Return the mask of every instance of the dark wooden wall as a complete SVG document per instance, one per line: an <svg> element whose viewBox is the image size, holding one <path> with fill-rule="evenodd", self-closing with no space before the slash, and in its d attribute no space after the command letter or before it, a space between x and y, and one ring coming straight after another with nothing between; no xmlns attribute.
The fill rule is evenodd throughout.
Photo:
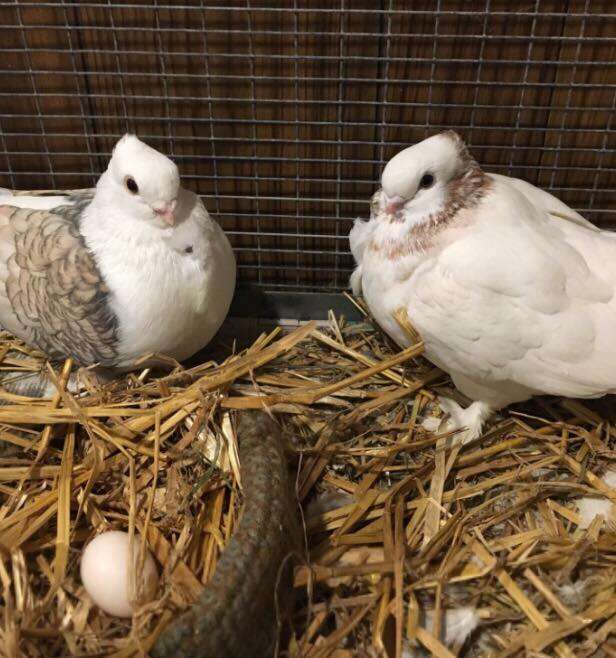
<svg viewBox="0 0 616 658"><path fill-rule="evenodd" d="M455 128L468 140L477 159L491 170L518 176L549 189L598 224L616 225L616 127L613 122L616 93L616 4L614 0L444 1L362 0L308 0L208 2L67 2L0 2L0 185L24 188L89 186L104 167L114 141L128 129L177 160L187 186L203 195L207 206L229 233L238 251L241 277L271 287L344 288L351 264L346 237L354 216L367 216L367 206L384 162L399 149L442 129Z"/></svg>

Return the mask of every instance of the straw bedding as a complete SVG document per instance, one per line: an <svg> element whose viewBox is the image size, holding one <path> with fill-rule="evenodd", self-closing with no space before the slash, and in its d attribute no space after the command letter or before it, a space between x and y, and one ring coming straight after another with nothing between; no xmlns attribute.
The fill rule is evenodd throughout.
<svg viewBox="0 0 616 658"><path fill-rule="evenodd" d="M616 501L616 491L605 483L615 456L611 404L547 399L509 410L490 425L481 440L460 448L451 436L429 433L420 426L425 414L438 414L434 392L451 386L446 377L421 358L422 345L405 316L398 319L413 337L413 346L400 352L369 322L349 325L341 318L263 334L244 349L223 345L223 358L186 368L171 364L166 372L141 371L102 385L81 372L81 392L65 390L71 363L49 368L41 357L8 335L0 336L1 369L47 372L57 391L50 399L33 400L4 392L0 412L0 579L3 595L0 622L0 656L145 655L165 626L198 599L237 523L242 499L236 425L241 409L268 408L289 442L305 545L294 572L295 604L289 619L281 619L280 655L343 658L358 656L616 656L616 542L610 500ZM142 605L131 621L109 617L94 607L79 581L79 556L87 541L104 529L122 529L152 550L162 574L157 599ZM591 496L603 504L604 517L586 519Z"/></svg>

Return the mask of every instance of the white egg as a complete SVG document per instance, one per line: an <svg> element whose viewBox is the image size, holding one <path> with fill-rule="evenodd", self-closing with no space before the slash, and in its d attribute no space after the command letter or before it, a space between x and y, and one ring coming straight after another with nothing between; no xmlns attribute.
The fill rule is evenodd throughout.
<svg viewBox="0 0 616 658"><path fill-rule="evenodd" d="M118 531L108 531L100 534L87 545L81 559L81 580L87 592L98 607L109 614L120 617L131 617L134 607L131 603L129 573L129 569L138 564L137 558L141 539L135 535L133 550L134 558L132 566L129 556L129 533ZM150 600L155 593L158 582L158 572L151 554L147 549L141 577L142 602ZM134 583L139 580L135 576Z"/></svg>

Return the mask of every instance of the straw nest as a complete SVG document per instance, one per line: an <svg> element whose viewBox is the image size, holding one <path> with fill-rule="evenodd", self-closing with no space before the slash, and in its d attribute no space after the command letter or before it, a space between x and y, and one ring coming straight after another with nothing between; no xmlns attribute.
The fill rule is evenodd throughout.
<svg viewBox="0 0 616 658"><path fill-rule="evenodd" d="M0 577L3 591L0 654L4 656L145 655L167 623L194 602L216 568L216 563L237 522L242 499L234 416L244 408L269 408L297 452L296 494L301 503L306 552L294 573L295 608L281 654L311 658L369 656L615 656L616 643L609 639L616 627L616 546L611 505L616 493L609 485L614 438L608 407L551 398L511 410L491 424L481 440L460 448L453 437L424 431L420 418L438 413L434 391L450 385L446 377L421 358L422 345L405 316L399 316L413 340L410 348L399 352L370 323L350 324L332 317L327 326L303 325L287 333L275 328L239 352L227 347L227 359L157 374L145 370L105 385L84 380L80 393L65 390L70 363L53 371L41 357L7 335L0 337L3 370L46 371L58 390L51 399L34 400L4 393L0 414ZM156 600L144 603L130 621L107 616L94 606L79 582L79 560L82 549L95 534L106 529L122 529L152 550L162 574Z"/></svg>

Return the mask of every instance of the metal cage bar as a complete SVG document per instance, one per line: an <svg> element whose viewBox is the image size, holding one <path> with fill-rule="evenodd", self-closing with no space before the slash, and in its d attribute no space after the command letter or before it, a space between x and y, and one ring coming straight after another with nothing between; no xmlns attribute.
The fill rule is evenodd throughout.
<svg viewBox="0 0 616 658"><path fill-rule="evenodd" d="M616 127L616 8L611 0L569 0L566 11L550 0L489 0L471 5L463 0L438 0L432 9L398 0L342 0L315 8L305 0L233 0L231 5L201 0L179 3L105 0L75 3L0 1L0 25L4 34L0 49L0 185L23 188L90 186L100 174L115 141L129 129L178 161L185 184L197 191L228 233L236 249L240 278L265 290L329 292L344 289L353 264L346 237L355 216L365 216L383 165L396 151L439 130L454 128L466 138L476 158L490 171L521 177L554 193L598 225L616 226Z"/></svg>

